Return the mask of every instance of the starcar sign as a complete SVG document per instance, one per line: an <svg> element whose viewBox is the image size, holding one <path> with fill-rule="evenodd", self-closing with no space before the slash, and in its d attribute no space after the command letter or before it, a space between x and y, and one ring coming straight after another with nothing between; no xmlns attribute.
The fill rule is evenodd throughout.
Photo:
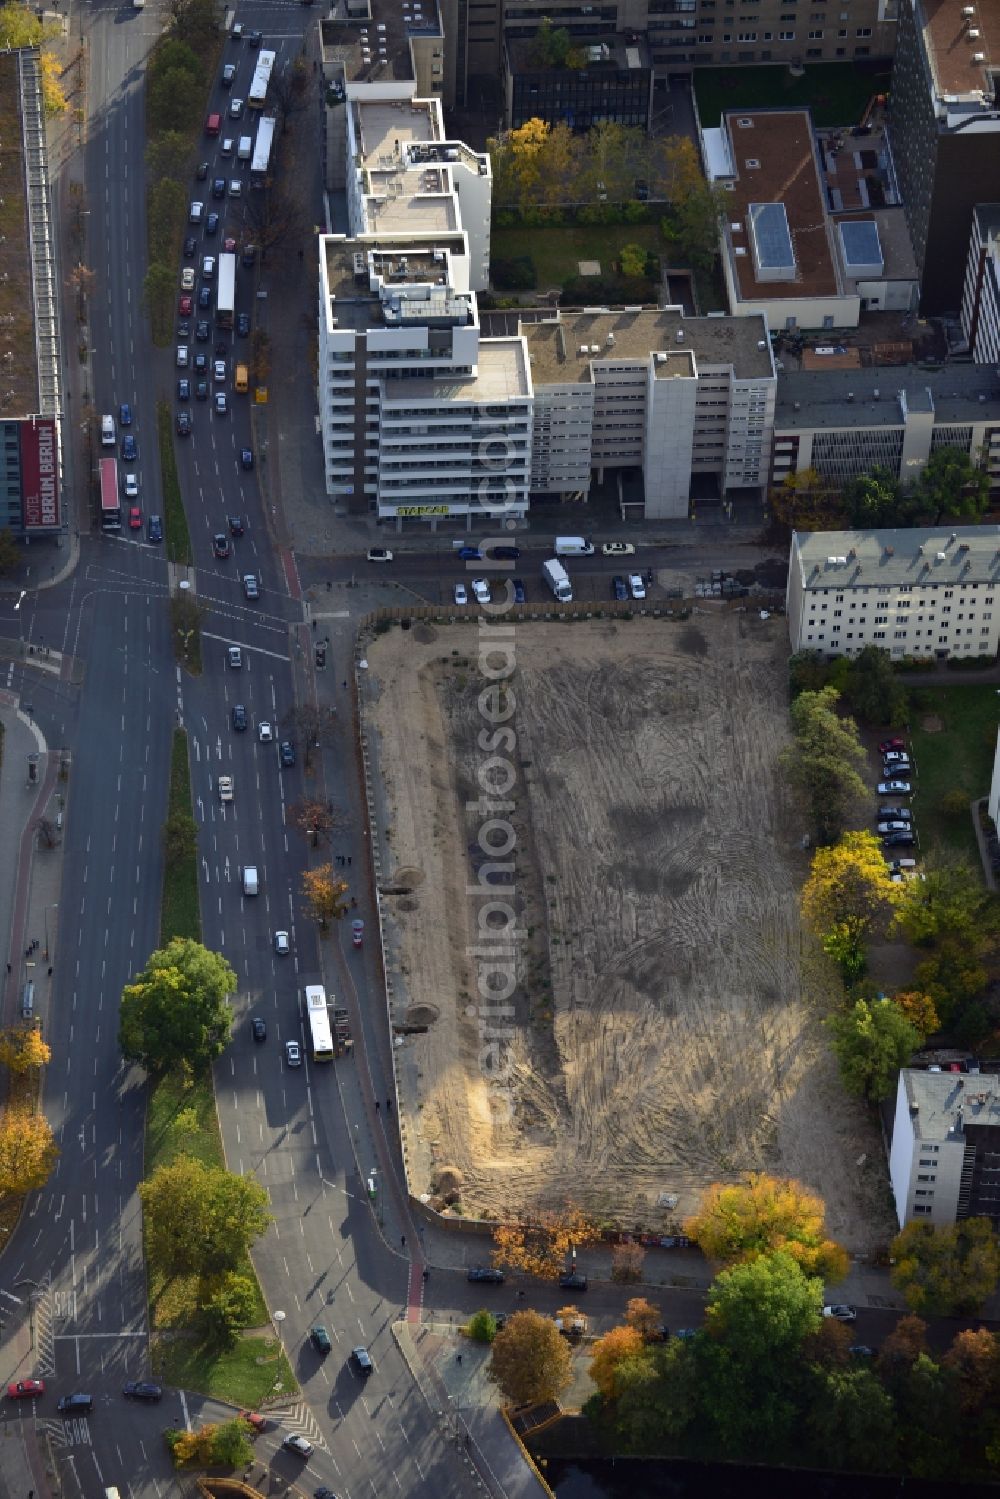
<svg viewBox="0 0 1000 1499"><path fill-rule="evenodd" d="M21 483L23 526L25 531L58 529L59 523L58 450L55 418L38 417L21 421L20 429Z"/></svg>

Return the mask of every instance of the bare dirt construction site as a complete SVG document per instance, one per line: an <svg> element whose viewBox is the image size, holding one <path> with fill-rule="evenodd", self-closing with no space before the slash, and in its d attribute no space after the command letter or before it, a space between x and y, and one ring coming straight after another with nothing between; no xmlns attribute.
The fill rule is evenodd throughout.
<svg viewBox="0 0 1000 1499"><path fill-rule="evenodd" d="M378 775L383 904L410 1190L432 1195L442 1181L456 1185L465 1216L511 1217L572 1202L627 1226L667 1230L694 1208L704 1185L757 1168L799 1178L824 1196L830 1232L858 1253L887 1240L893 1230L881 1142L860 1104L844 1096L820 1021L838 994L835 979L800 931L797 894L807 865L801 822L776 763L787 736L785 620L711 607L688 618L519 623L511 627L512 672L505 682L517 703L500 738L498 702L478 654L488 626L417 624L377 636L368 650L364 717ZM505 908L517 911L504 980L480 936L510 933ZM485 788L511 807L495 816L478 804Z"/></svg>

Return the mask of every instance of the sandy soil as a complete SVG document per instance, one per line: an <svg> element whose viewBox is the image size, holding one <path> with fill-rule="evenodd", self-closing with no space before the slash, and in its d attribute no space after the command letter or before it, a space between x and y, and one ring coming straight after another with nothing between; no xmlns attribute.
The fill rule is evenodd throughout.
<svg viewBox="0 0 1000 1499"><path fill-rule="evenodd" d="M831 1233L860 1252L892 1231L881 1141L857 1104L843 1096L819 1021L835 997L828 969L802 942L796 898L805 866L799 821L775 766L787 733L784 621L708 610L688 620L519 625L513 638L514 745L501 747L491 768L480 694L490 684L477 659L479 632L472 626L391 631L372 642L368 720L378 746L391 893L383 903L396 964L394 1021L427 1027L400 1043L400 1070L411 1190L428 1192L443 1167L460 1172L464 1213L504 1215L572 1200L630 1225L670 1227L693 1208L705 1183L762 1167L799 1178L823 1193ZM516 908L519 934L511 945L517 984L503 1005L483 1001L477 930L503 925L502 904ZM482 807L469 808L492 778L511 779L512 872L484 870Z"/></svg>

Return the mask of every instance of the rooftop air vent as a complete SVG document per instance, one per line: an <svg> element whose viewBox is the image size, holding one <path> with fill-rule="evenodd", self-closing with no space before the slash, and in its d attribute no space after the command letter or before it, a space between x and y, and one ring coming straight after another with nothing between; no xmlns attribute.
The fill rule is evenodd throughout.
<svg viewBox="0 0 1000 1499"><path fill-rule="evenodd" d="M753 128L753 119L749 117L740 117L738 120L738 126L741 128Z"/></svg>
<svg viewBox="0 0 1000 1499"><path fill-rule="evenodd" d="M976 63L981 63L986 61L986 53L978 51L973 54L973 61Z"/></svg>
<svg viewBox="0 0 1000 1499"><path fill-rule="evenodd" d="M760 165L759 159L755 158L747 158L745 161L745 167L749 170L759 169Z"/></svg>
<svg viewBox="0 0 1000 1499"><path fill-rule="evenodd" d="M675 341L679 344L684 342L685 338L685 334L683 329L677 329L675 336Z"/></svg>
<svg viewBox="0 0 1000 1499"><path fill-rule="evenodd" d="M936 561L942 562L946 560L946 552L940 551L936 553Z"/></svg>
<svg viewBox="0 0 1000 1499"><path fill-rule="evenodd" d="M757 346L759 350L765 350L768 345L766 339L762 339L757 341Z"/></svg>
<svg viewBox="0 0 1000 1499"><path fill-rule="evenodd" d="M874 388L872 393L873 399L877 401L880 397L880 388Z"/></svg>
<svg viewBox="0 0 1000 1499"><path fill-rule="evenodd" d="M894 556L894 548L891 544L887 544L884 549L885 555L888 556Z"/></svg>

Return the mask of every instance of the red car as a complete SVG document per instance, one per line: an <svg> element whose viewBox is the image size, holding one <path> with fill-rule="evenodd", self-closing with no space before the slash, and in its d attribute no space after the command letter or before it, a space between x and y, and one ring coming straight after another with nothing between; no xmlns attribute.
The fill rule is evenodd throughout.
<svg viewBox="0 0 1000 1499"><path fill-rule="evenodd" d="M354 946L359 948L363 945L364 924L363 920L355 919L352 923L352 942Z"/></svg>
<svg viewBox="0 0 1000 1499"><path fill-rule="evenodd" d="M8 1398L15 1399L34 1398L45 1394L45 1384L43 1379L30 1379L23 1381L8 1383L7 1390Z"/></svg>
<svg viewBox="0 0 1000 1499"><path fill-rule="evenodd" d="M129 511L129 528L135 530L141 529L142 525L142 516L140 506L132 506Z"/></svg>
<svg viewBox="0 0 1000 1499"><path fill-rule="evenodd" d="M179 302L179 315L183 317L187 317L191 315L193 311L193 300L192 296L188 294L180 295Z"/></svg>
<svg viewBox="0 0 1000 1499"><path fill-rule="evenodd" d="M898 737L882 741L879 745L879 752L883 755L890 752L906 751L906 741Z"/></svg>
<svg viewBox="0 0 1000 1499"><path fill-rule="evenodd" d="M223 244L223 251L226 253L235 253L237 248L237 242L235 238L231 237L225 237Z"/></svg>
<svg viewBox="0 0 1000 1499"><path fill-rule="evenodd" d="M267 1423L266 1419L262 1414L246 1410L241 1410L238 1417L251 1426L256 1434L266 1429Z"/></svg>

